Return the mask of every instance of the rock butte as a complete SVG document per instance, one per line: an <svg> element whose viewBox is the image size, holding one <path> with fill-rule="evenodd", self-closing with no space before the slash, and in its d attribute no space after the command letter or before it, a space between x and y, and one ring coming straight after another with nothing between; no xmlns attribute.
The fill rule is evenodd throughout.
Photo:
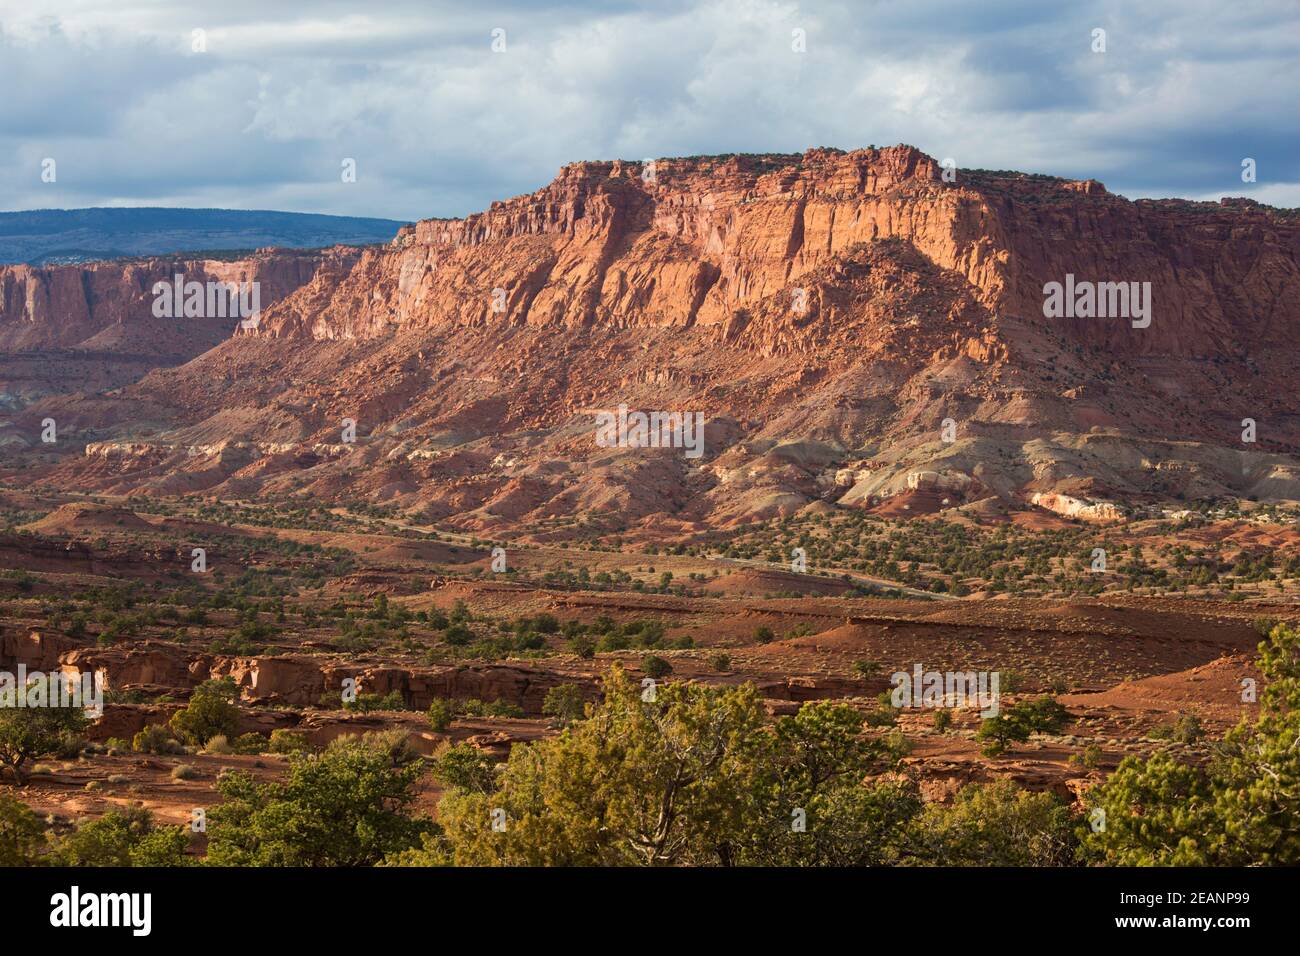
<svg viewBox="0 0 1300 956"><path fill-rule="evenodd" d="M823 501L864 508L903 494L956 506L982 495L1106 521L1120 505L1222 494L1300 500L1296 339L1300 329L1300 218L1253 202L1127 201L1093 181L961 169L949 184L931 156L900 146L793 154L573 163L546 187L463 219L421 221L384 246L305 253L261 252L246 261L183 263L193 277L260 279L265 313L257 330L152 318L147 288L177 268L173 260L0 269L0 387L15 416L0 432L0 475L21 468L37 488L246 497L293 494L399 505L413 515L482 530L525 530L542 517L605 513L649 537L791 513ZM592 413L623 403L632 408L701 411L707 416L704 457L691 461L675 449L598 448ZM1044 319L1042 286L1070 274L1084 281L1151 282L1154 321L1143 330L1122 319ZM131 354L117 377L67 375L88 354ZM58 446L40 444L40 422L50 416L60 424ZM1242 418L1258 422L1258 442L1242 444ZM357 421L357 442L340 441L343 418ZM955 441L941 440L944 419L955 422Z"/></svg>

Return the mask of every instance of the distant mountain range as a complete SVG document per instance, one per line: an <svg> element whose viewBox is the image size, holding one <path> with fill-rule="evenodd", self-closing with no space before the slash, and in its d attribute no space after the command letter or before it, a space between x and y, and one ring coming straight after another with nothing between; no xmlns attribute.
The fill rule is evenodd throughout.
<svg viewBox="0 0 1300 956"><path fill-rule="evenodd" d="M25 263L29 264L74 263L111 258L254 249L270 246L290 248L316 248L341 244L360 245L390 241L404 223L393 220L273 211L145 207L137 208L94 208L0 213L0 263Z"/></svg>

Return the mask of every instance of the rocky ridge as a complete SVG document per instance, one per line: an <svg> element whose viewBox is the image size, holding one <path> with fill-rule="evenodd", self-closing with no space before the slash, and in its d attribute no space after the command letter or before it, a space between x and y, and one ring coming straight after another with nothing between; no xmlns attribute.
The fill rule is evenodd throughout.
<svg viewBox="0 0 1300 956"><path fill-rule="evenodd" d="M317 270L267 309L259 328L242 330L184 366L162 370L95 402L55 397L24 410L20 431L49 414L95 434L48 467L48 480L108 491L361 497L478 528L522 527L550 515L605 514L663 529L724 524L795 511L821 500L863 506L905 492L918 473L942 474L951 507L978 491L1030 506L1034 495L1088 515L1127 503L1226 494L1288 500L1300 499L1294 338L1300 322L1300 225L1293 215L1249 202L1130 201L1093 182L959 169L950 183L935 160L908 146L880 149L572 164L546 187L461 220L422 220L384 247L370 247ZM619 407L698 411L706 418L703 458L693 461L675 449L601 448L592 439L593 415ZM1043 286L1069 276L1085 281L1150 283L1151 324L1139 329L1126 318L1046 318ZM1241 442L1244 418L1258 422L1258 441ZM357 441L340 438L345 418L357 422Z"/></svg>

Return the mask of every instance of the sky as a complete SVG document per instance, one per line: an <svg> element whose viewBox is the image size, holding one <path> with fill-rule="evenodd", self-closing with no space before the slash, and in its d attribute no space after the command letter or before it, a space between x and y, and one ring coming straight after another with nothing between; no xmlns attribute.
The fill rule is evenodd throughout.
<svg viewBox="0 0 1300 956"><path fill-rule="evenodd" d="M1010 169L1098 180L1122 195L1203 199L1242 195L1279 206L1300 206L1300 4L1295 0L1076 0L785 2L762 0L512 2L206 0L0 0L0 210L149 205L268 209L413 219L464 215L544 185L569 161L909 144L964 168ZM1256 182L1242 182L1244 159L1255 160ZM347 159L355 162L354 182L343 176Z"/></svg>

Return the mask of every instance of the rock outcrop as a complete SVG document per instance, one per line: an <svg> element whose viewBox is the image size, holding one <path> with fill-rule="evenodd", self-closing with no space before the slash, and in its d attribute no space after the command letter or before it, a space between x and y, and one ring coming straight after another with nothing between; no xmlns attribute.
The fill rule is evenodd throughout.
<svg viewBox="0 0 1300 956"><path fill-rule="evenodd" d="M61 670L66 673L100 672L108 692L144 688L184 693L208 679L233 678L244 703L298 706L341 705L345 679L353 679L356 692L383 695L397 692L411 709L425 711L435 698L509 703L531 716L540 716L547 690L566 680L587 686L594 697L595 678L564 678L549 670L513 664L468 664L426 667L390 666L344 661L323 655L227 656L187 651L175 645L150 640L136 645L105 648L79 647L67 638L44 639L34 632L25 642L7 634L0 639L0 668L25 663L29 669Z"/></svg>
<svg viewBox="0 0 1300 956"><path fill-rule="evenodd" d="M1097 502L1084 500L1066 495L1049 493L1034 493L1030 500L1032 504L1066 517L1074 518L1094 523L1107 523L1122 520L1123 511L1110 502Z"/></svg>
<svg viewBox="0 0 1300 956"><path fill-rule="evenodd" d="M12 672L21 664L29 671L49 672L59 670L62 655L77 648L76 640L58 635L44 634L38 631L21 632L12 631L0 634L0 670Z"/></svg>
<svg viewBox="0 0 1300 956"><path fill-rule="evenodd" d="M38 480L115 492L310 495L316 498L367 498L481 529L508 528L557 515L600 512L656 535L669 527L721 526L794 512L821 500L857 505L909 491L909 475L965 475L973 489L1022 503L1035 493L1122 502L1228 495L1283 499L1299 494L1300 402L1293 342L1300 331L1300 221L1289 212L1245 202L1127 201L1094 182L969 170L947 183L933 158L904 145L887 149L571 164L548 186L463 219L420 221L387 245L329 259L270 307L257 328L242 329L197 359L95 400L53 398L24 410L14 427L30 443L45 415L70 423L70 441L38 469ZM698 457L680 448L612 447L595 441L595 413L620 408L698 413L704 422ZM1045 316L1046 288L1068 280L1149 288L1150 320ZM334 455L345 419L356 423L357 441ZM1256 441L1242 442L1245 418L1258 423ZM963 489L926 486L941 498Z"/></svg>
<svg viewBox="0 0 1300 956"><path fill-rule="evenodd" d="M357 258L356 250L338 248L320 253L263 249L251 257L231 259L152 258L42 266L0 265L0 352L65 349L112 353L147 353L163 358L188 359L230 336L238 323L229 317L201 316L160 319L154 315L155 284L173 284L177 274L187 282L258 283L263 309L308 283L321 268L345 268Z"/></svg>

